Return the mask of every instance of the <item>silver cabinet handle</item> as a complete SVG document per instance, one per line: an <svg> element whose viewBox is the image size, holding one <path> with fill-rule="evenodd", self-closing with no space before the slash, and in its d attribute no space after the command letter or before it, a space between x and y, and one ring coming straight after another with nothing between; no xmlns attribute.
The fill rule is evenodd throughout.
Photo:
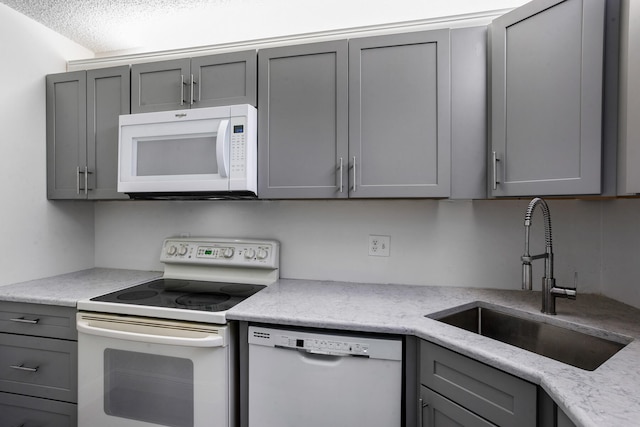
<svg viewBox="0 0 640 427"><path fill-rule="evenodd" d="M497 190L497 185L500 183L497 178L497 164L500 160L497 156L497 154L494 150L492 153L492 165L493 181L492 186L493 184L493 190Z"/></svg>
<svg viewBox="0 0 640 427"><path fill-rule="evenodd" d="M340 156L338 169L339 177L339 192L342 193L343 191L343 158L341 157Z"/></svg>
<svg viewBox="0 0 640 427"><path fill-rule="evenodd" d="M355 192L357 191L357 186L356 181L357 177L356 166L356 156L353 156L353 184L352 191Z"/></svg>
<svg viewBox="0 0 640 427"><path fill-rule="evenodd" d="M19 365L10 365L10 368L17 370L25 371L34 373L38 371L39 367L38 366L34 367L28 367L23 365L25 364L21 364Z"/></svg>
<svg viewBox="0 0 640 427"><path fill-rule="evenodd" d="M33 319L26 319L23 317L19 318L14 318L8 319L13 322L32 324L36 324L38 323L40 319L39 318Z"/></svg>
<svg viewBox="0 0 640 427"><path fill-rule="evenodd" d="M76 169L76 194L79 195L80 193L80 169L79 165Z"/></svg>
<svg viewBox="0 0 640 427"><path fill-rule="evenodd" d="M185 99L184 98L184 85L185 87L184 75L181 74L180 94L180 106L183 106L184 104Z"/></svg>
<svg viewBox="0 0 640 427"><path fill-rule="evenodd" d="M89 191L88 185L89 187L88 178L88 177L91 172L89 172L88 167L89 166L85 166L84 169L84 194L87 195L88 195L88 189Z"/></svg>
<svg viewBox="0 0 640 427"><path fill-rule="evenodd" d="M194 91L194 87L197 83L194 80L194 76L195 75L191 74L190 91L190 103L191 105L195 104Z"/></svg>

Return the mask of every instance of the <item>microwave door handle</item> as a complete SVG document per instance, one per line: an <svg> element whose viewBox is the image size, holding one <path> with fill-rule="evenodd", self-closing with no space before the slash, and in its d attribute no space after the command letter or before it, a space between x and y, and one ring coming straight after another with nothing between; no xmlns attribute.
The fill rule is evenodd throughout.
<svg viewBox="0 0 640 427"><path fill-rule="evenodd" d="M229 175L229 140L228 135L229 120L221 120L218 129L216 143L216 154L218 166L219 175L224 178L227 178Z"/></svg>

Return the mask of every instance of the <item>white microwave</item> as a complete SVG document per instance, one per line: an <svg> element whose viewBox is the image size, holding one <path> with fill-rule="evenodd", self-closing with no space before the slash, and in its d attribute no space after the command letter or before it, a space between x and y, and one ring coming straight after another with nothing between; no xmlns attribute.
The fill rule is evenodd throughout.
<svg viewBox="0 0 640 427"><path fill-rule="evenodd" d="M126 193L133 198L172 198L189 199L212 198L255 198L257 193L257 113L253 105L239 105L123 115L119 116L118 192Z"/></svg>

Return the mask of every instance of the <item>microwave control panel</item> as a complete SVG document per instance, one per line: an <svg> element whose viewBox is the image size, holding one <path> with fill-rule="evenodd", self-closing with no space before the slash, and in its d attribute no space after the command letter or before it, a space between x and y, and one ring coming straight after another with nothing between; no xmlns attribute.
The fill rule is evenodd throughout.
<svg viewBox="0 0 640 427"><path fill-rule="evenodd" d="M247 122L246 117L232 117L230 121L230 157L230 177L232 178L236 177L241 178L245 177L247 156L247 138L246 134L247 130Z"/></svg>

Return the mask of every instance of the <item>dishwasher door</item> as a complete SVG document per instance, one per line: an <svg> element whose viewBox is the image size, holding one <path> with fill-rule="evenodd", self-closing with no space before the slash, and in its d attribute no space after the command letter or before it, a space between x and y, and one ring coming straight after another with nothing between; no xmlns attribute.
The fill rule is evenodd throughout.
<svg viewBox="0 0 640 427"><path fill-rule="evenodd" d="M249 326L249 427L352 427L356 426L379 427L401 426L402 384L402 342L400 338L374 338L345 335L333 335L309 331L287 330Z"/></svg>

